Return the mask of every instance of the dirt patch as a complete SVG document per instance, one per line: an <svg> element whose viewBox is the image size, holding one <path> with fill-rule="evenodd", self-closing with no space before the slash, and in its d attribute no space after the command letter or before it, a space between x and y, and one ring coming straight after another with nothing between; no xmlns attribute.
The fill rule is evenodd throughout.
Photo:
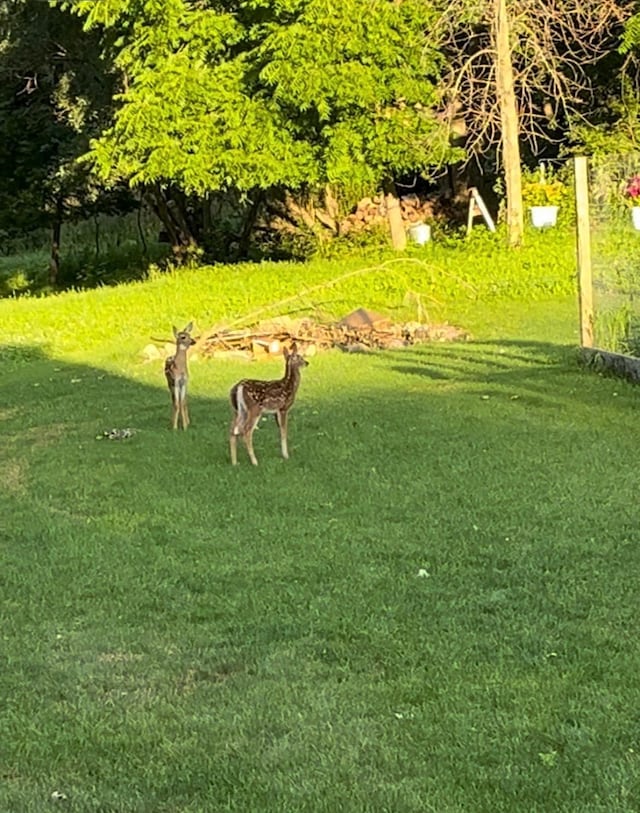
<svg viewBox="0 0 640 813"><path fill-rule="evenodd" d="M0 469L0 489L14 496L24 496L27 491L27 465L22 460L13 459L5 461Z"/></svg>

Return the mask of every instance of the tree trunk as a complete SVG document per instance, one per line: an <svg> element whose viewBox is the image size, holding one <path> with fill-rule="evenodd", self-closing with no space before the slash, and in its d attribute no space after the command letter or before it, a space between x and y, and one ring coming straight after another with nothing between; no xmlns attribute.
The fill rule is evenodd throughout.
<svg viewBox="0 0 640 813"><path fill-rule="evenodd" d="M148 197L150 205L161 222L165 230L168 241L174 251L180 244L179 236L174 223L167 208L165 197L159 185L155 185L148 190Z"/></svg>
<svg viewBox="0 0 640 813"><path fill-rule="evenodd" d="M177 255L178 258L181 262L186 259L189 259L198 245L198 239L196 235L198 230L197 224L191 218L191 222L188 214L187 199L186 195L179 189L175 189L167 199L167 207L173 220L177 225L181 242L181 248Z"/></svg>
<svg viewBox="0 0 640 813"><path fill-rule="evenodd" d="M248 255L249 245L251 234L256 222L261 207L264 201L265 194L262 190L256 189L253 193L250 205L246 211L243 224L238 239L239 248L238 253L239 257L244 257Z"/></svg>
<svg viewBox="0 0 640 813"><path fill-rule="evenodd" d="M52 235L50 261L49 281L52 286L55 286L59 278L60 264L60 252L61 234L63 215L63 199L60 194L56 199L54 217L52 228Z"/></svg>
<svg viewBox="0 0 640 813"><path fill-rule="evenodd" d="M137 227L142 248L143 255L145 259L148 259L148 247L144 232L142 221L142 214L144 202L144 192L141 190L138 202L138 206L136 216Z"/></svg>
<svg viewBox="0 0 640 813"><path fill-rule="evenodd" d="M405 250L407 241L405 229L396 188L394 181L386 181L383 186L387 216L390 230L392 245L395 250L401 251Z"/></svg>
<svg viewBox="0 0 640 813"><path fill-rule="evenodd" d="M212 230L213 221L212 223L211 201L209 193L205 193L202 198L201 202L202 210L202 231L205 238L209 236Z"/></svg>
<svg viewBox="0 0 640 813"><path fill-rule="evenodd" d="M166 193L158 183L149 189L149 200L155 212L161 221L168 235L174 257L180 263L192 256L197 244L180 203Z"/></svg>
<svg viewBox="0 0 640 813"><path fill-rule="evenodd" d="M340 209L337 198L335 196L333 188L330 184L326 184L324 188L323 201L324 211L316 210L316 217L322 225L330 229L334 235L339 235L340 227Z"/></svg>
<svg viewBox="0 0 640 813"><path fill-rule="evenodd" d="M502 154L505 177L507 206L506 217L509 246L517 246L522 245L524 226L519 136L519 123L514 83L514 78L510 37L506 0L495 0L495 18L496 74L497 94L500 111L502 134Z"/></svg>

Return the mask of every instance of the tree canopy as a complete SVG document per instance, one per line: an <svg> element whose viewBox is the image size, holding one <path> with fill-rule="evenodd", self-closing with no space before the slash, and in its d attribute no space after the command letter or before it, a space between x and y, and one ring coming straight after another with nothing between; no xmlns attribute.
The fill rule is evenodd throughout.
<svg viewBox="0 0 640 813"><path fill-rule="evenodd" d="M374 187L385 179L409 170L441 166L454 155L445 122L436 115L441 64L440 52L429 43L427 33L434 21L435 9L420 0L329 3L325 0L302 0L225 3L143 0L70 0L61 5L84 16L86 29L102 29L123 79L113 123L92 145L91 157L102 180L127 179L133 183L170 182L197 194L228 188L244 190L282 185L293 188L326 182L361 188Z"/></svg>

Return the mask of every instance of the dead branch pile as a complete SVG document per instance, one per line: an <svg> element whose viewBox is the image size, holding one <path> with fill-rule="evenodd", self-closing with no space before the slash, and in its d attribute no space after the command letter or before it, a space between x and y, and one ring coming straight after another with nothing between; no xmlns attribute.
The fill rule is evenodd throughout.
<svg viewBox="0 0 640 813"><path fill-rule="evenodd" d="M310 318L281 317L259 322L253 326L240 329L221 329L202 335L198 342L198 351L206 356L219 358L236 356L249 359L264 358L281 353L284 347L288 347L295 341L303 354L310 356L319 351L336 347L346 352L366 352L374 350L397 349L424 342L464 340L468 336L463 330L447 324L427 325L416 322L396 324L386 317L360 307L336 323L319 323Z"/></svg>
<svg viewBox="0 0 640 813"><path fill-rule="evenodd" d="M340 233L344 235L356 231L360 231L373 227L384 225L387 221L387 212L384 197L381 193L370 197L366 197L359 201L354 212L348 215L340 224ZM433 201L424 200L414 193L400 198L400 207L403 220L407 226L433 218L435 209L435 205Z"/></svg>

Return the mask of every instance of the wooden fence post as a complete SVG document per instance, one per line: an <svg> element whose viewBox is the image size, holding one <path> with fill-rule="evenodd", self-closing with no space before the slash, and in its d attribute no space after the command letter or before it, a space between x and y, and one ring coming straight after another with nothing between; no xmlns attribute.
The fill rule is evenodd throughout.
<svg viewBox="0 0 640 813"><path fill-rule="evenodd" d="M593 299L589 201L587 156L578 156L574 158L575 181L576 229L579 303L580 313L580 341L582 347L590 348L594 345L593 324Z"/></svg>

